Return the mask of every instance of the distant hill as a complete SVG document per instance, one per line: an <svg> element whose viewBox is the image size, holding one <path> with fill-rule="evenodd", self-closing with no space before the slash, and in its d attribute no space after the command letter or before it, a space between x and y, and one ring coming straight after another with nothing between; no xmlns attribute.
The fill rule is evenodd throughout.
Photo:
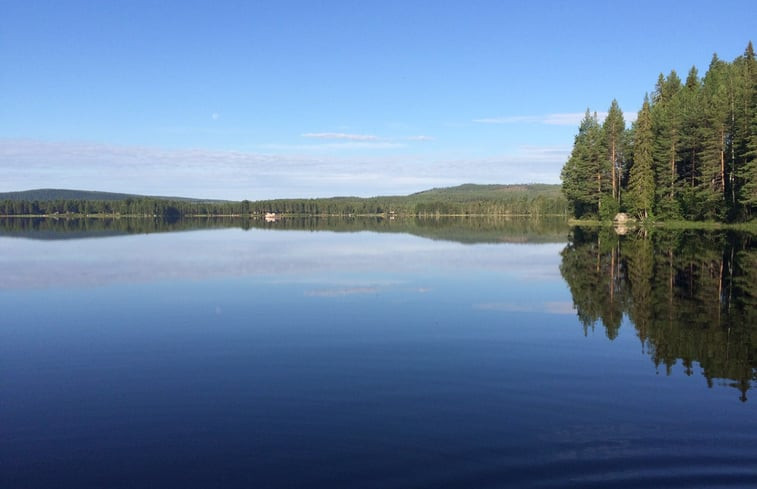
<svg viewBox="0 0 757 489"><path fill-rule="evenodd" d="M540 196L547 197L555 197L559 198L561 195L561 186L557 184L512 184L508 185L492 184L485 185L469 183L453 187L436 188L415 193L408 196L417 199L435 199L462 201L481 200L495 200L510 197L514 194L527 194L532 197Z"/></svg>
<svg viewBox="0 0 757 489"><path fill-rule="evenodd" d="M122 201L128 199L138 199L147 198L176 201L193 202L225 202L220 200L197 199L193 198L160 196L149 196L134 194L117 193L96 191L64 189L35 189L31 190L0 193L0 201L4 200L19 201L48 201L67 200L100 201Z"/></svg>
<svg viewBox="0 0 757 489"><path fill-rule="evenodd" d="M544 184L482 185L469 183L453 187L441 188L435 188L411 194L406 197L414 201L422 201L441 200L461 202L480 200L495 200L513 196L513 194L527 194L532 197L542 196L559 198L561 196L560 185L554 184ZM0 200L23 201L45 201L68 200L101 201L122 201L128 199L137 199L146 198L186 202L229 202L222 200L202 199L183 197L161 196L148 196L144 195L69 189L35 189L31 190L0 193ZM331 199L338 200L355 199L355 197L332 197Z"/></svg>
<svg viewBox="0 0 757 489"><path fill-rule="evenodd" d="M161 216L177 220L180 216L203 215L263 215L267 213L286 215L378 215L382 214L427 216L494 215L565 215L568 211L567 201L561 192L559 185L537 184L505 185L486 185L467 184L454 187L438 188L403 196L308 198L232 202L225 201L74 190L46 189L0 193L0 216L8 216L92 214L144 216Z"/></svg>

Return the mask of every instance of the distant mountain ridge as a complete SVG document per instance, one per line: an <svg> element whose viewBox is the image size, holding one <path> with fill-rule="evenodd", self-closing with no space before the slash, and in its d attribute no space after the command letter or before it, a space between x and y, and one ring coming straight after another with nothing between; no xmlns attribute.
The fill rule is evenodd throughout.
<svg viewBox="0 0 757 489"><path fill-rule="evenodd" d="M98 201L121 201L129 199L142 199L147 198L165 200L191 202L226 202L221 200L189 198L185 197L161 196L152 196L132 194L84 190L64 189L51 189L34 189L30 190L0 193L0 201L4 200L19 201L46 201L69 200Z"/></svg>
<svg viewBox="0 0 757 489"><path fill-rule="evenodd" d="M452 199L465 201L483 199L495 199L509 193L517 193L521 192L547 196L560 196L560 184L476 184L468 183L452 187L434 188L410 194L405 197L413 197L423 199ZM217 202L230 202L226 200L203 199L184 197L162 196L154 196L86 190L64 189L52 189L48 188L0 193L0 200L23 201L52 201L63 200L98 201L122 201L128 199L142 199L146 198L175 201L208 203Z"/></svg>
<svg viewBox="0 0 757 489"><path fill-rule="evenodd" d="M467 183L453 187L435 188L411 194L409 197L452 198L467 200L474 199L494 199L501 198L503 194L518 193L528 193L532 195L557 196L561 194L561 186L558 184L544 184L540 183L518 184L477 184Z"/></svg>

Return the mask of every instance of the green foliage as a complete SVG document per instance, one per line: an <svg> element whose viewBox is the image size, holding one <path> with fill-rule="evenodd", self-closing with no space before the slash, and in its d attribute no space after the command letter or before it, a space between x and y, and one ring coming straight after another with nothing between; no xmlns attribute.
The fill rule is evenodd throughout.
<svg viewBox="0 0 757 489"><path fill-rule="evenodd" d="M612 200L619 204L621 195L622 178L625 171L626 142L625 135L625 123L623 114L616 100L613 100L609 109L608 114L602 126L603 142L606 154L605 156L611 169L611 174ZM609 211L605 210L599 214L607 215Z"/></svg>
<svg viewBox="0 0 757 489"><path fill-rule="evenodd" d="M610 195L603 195L601 199L599 211L599 216L601 220L612 220L620 210L620 205L618 201Z"/></svg>
<svg viewBox="0 0 757 489"><path fill-rule="evenodd" d="M0 215L113 215L153 217L176 220L184 216L198 216L263 215L270 212L278 214L324 216L373 215L422 215L426 216L459 215L567 215L568 204L557 185L536 184L522 185L468 185L445 189L435 189L406 196L362 198L354 197L340 197L316 199L282 199L258 201L208 201L136 196L129 196L122 200L92 200L80 199L36 200L32 201L7 199L0 202Z"/></svg>
<svg viewBox="0 0 757 489"><path fill-rule="evenodd" d="M621 203L619 207L644 218L653 214L662 219L718 220L728 222L751 219L757 210L757 63L751 41L742 55L729 64L714 55L704 78L700 79L696 68L692 67L683 84L674 70L667 76L659 75L651 101L647 100L627 138L617 138L619 108L614 100L602 127L603 142L596 146L591 135L597 123L588 114L580 126L571 155L562 170L563 190L576 217L591 215L609 216L609 212L601 212L602 196L607 193L603 181L612 182L611 196ZM619 159L613 158L612 146L626 139L631 141L630 151L623 151L622 143ZM608 166L597 164L595 148L605 151Z"/></svg>
<svg viewBox="0 0 757 489"><path fill-rule="evenodd" d="M670 373L672 366L680 362L688 375L692 374L697 363L710 386L714 379L731 379L728 384L738 388L742 401L757 376L757 240L747 234L706 231L668 231L656 230L652 233L633 233L612 239L602 230L574 228L568 244L562 252L561 274L569 286L578 315L586 331L600 322L610 340L618 336L619 318L628 315L645 350L655 365Z"/></svg>
<svg viewBox="0 0 757 489"><path fill-rule="evenodd" d="M561 171L562 189L573 210L574 215L579 218L598 214L602 195L606 192L609 183L607 170L609 163L604 156L602 133L596 113L591 114L588 108L579 128L570 158Z"/></svg>
<svg viewBox="0 0 757 489"><path fill-rule="evenodd" d="M754 216L757 211L757 63L752 43L750 42L743 56L736 60L737 77L739 81L738 102L736 106L738 107L735 130L737 136L738 152L742 157L737 170L740 185L738 198L747 219Z"/></svg>
<svg viewBox="0 0 757 489"><path fill-rule="evenodd" d="M648 218L652 211L655 187L653 164L653 138L651 112L649 102L646 97L634 127L633 154L628 186L627 198L629 202L629 209L640 218Z"/></svg>
<svg viewBox="0 0 757 489"><path fill-rule="evenodd" d="M676 201L676 189L679 179L679 153L681 146L682 108L683 99L681 81L674 70L666 78L660 75L653 98L654 102L651 108L652 132L653 165L655 186L655 202L656 216L674 219L680 218L677 212L678 208Z"/></svg>
<svg viewBox="0 0 757 489"><path fill-rule="evenodd" d="M32 190L0 193L0 201L8 200L37 201L116 201L131 199L137 199L150 198L164 200L199 202L221 202L177 197L150 197L130 194L81 190L59 189L36 189Z"/></svg>

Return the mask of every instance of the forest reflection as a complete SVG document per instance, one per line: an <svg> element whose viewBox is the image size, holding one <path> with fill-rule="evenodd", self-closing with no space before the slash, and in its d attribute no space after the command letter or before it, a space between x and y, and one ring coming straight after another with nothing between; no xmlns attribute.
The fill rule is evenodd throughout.
<svg viewBox="0 0 757 489"><path fill-rule="evenodd" d="M188 218L173 220L158 218L0 218L0 236L17 237L35 239L72 239L199 230L236 228L245 230L260 229L287 231L307 231L404 233L435 240L453 241L467 244L508 242L513 243L563 243L570 229L564 217L467 217L463 216L437 217L319 217L306 217L290 217L269 221L260 218L234 217Z"/></svg>
<svg viewBox="0 0 757 489"><path fill-rule="evenodd" d="M753 235L731 232L671 231L636 232L620 237L611 229L589 229L577 227L572 230L568 244L562 252L561 274L569 286L575 307L585 332L600 322L610 340L616 339L624 314L632 322L645 350L656 366L670 374L674 365L680 360L686 374L693 375L698 364L709 386L717 379L739 390L741 400L746 402L748 390L757 379L757 240Z"/></svg>

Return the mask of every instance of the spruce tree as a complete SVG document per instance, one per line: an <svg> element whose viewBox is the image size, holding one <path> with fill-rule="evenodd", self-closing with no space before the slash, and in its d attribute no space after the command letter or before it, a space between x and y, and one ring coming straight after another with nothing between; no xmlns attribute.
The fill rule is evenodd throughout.
<svg viewBox="0 0 757 489"><path fill-rule="evenodd" d="M601 130L596 113L592 115L588 108L576 135L571 156L562 169L561 175L563 192L573 208L576 217L599 213L600 202L607 179L603 179L604 161L601 142Z"/></svg>
<svg viewBox="0 0 757 489"><path fill-rule="evenodd" d="M674 70L666 77L660 73L651 102L648 96L631 131L625 132L622 114L616 101L612 102L607 118L601 127L588 110L579 130L570 159L563 169L564 191L577 215L596 214L603 218L611 217L619 205L643 217L649 217L732 220L752 217L757 210L757 62L751 41L743 54L728 64L714 55L705 76L700 79L696 67L692 67L683 85ZM631 147L630 151L622 151L625 146Z"/></svg>
<svg viewBox="0 0 757 489"><path fill-rule="evenodd" d="M746 161L744 165L741 169L740 176L742 180L742 184L739 197L747 218L752 218L757 211L757 110L752 114L751 127L751 134L749 135L746 156ZM755 96L755 100L757 103L757 96Z"/></svg>
<svg viewBox="0 0 757 489"><path fill-rule="evenodd" d="M657 208L655 213L659 216L676 218L680 216L677 199L678 166L681 132L681 82L675 71L671 71L666 79L660 74L654 95L654 100L651 111L654 137L654 161L655 179L657 183L656 194Z"/></svg>
<svg viewBox="0 0 757 489"><path fill-rule="evenodd" d="M627 196L634 214L643 219L648 218L651 214L654 202L655 188L653 164L653 137L651 113L649 99L646 95L642 107L634 125L632 155L632 164L630 170Z"/></svg>
<svg viewBox="0 0 757 489"><path fill-rule="evenodd" d="M743 56L734 61L734 69L737 82L737 97L733 143L736 162L736 190L738 202L745 217L750 218L757 207L757 64L753 47L750 40Z"/></svg>
<svg viewBox="0 0 757 489"><path fill-rule="evenodd" d="M695 219L699 211L697 202L696 189L699 184L699 179L701 168L699 160L701 156L701 146L700 128L703 123L702 84L696 67L692 66L687 76L685 84L680 93L681 128L680 141L680 159L679 174L681 178L680 200L683 216L689 219Z"/></svg>
<svg viewBox="0 0 757 489"><path fill-rule="evenodd" d="M700 128L700 136L703 143L701 181L698 188L698 202L701 212L701 217L708 218L721 218L725 217L726 191L726 148L728 136L728 130L727 121L729 113L728 94L727 89L728 65L714 54L709 68L704 78L703 87L703 93L704 113L703 124Z"/></svg>

